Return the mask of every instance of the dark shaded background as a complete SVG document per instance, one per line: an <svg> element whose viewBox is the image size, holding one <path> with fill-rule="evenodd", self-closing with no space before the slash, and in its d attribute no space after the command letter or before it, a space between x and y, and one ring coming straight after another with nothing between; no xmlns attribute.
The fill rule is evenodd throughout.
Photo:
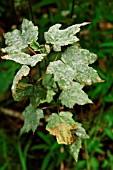
<svg viewBox="0 0 113 170"><path fill-rule="evenodd" d="M83 142L83 147L80 152L78 164L76 163L70 155L66 147L62 145L58 145L54 137L48 134L45 129L45 122L43 121L41 125L34 134L30 133L19 136L19 131L23 124L23 118L21 114L26 105L26 101L18 103L13 100L11 92L11 86L15 73L21 66L11 61L4 61L0 58L0 170L52 170L56 169L61 170L113 170L113 93L113 4L112 0L86 0L88 1L80 0L15 0L0 0L0 48L5 46L3 34L16 28L20 28L23 18L26 18L33 21L35 25L39 25L39 41L43 44L43 33L48 30L49 27L56 23L62 23L62 29L73 24L85 22L91 22L90 24L82 29L79 35L81 47L85 48L97 54L98 59L93 66L98 72L101 77L106 82L85 87L85 90L94 102L94 105L76 106L74 108L76 113L75 118L77 121L81 122L91 138ZM0 54L2 56L2 51Z"/></svg>

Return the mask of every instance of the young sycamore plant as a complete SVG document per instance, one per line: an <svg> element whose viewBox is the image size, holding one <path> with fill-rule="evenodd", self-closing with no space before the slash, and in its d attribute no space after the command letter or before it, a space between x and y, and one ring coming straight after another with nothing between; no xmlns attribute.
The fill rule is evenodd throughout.
<svg viewBox="0 0 113 170"><path fill-rule="evenodd" d="M37 128L40 123L40 119L44 117L44 112L49 109L49 113L51 112L47 119L46 130L51 134L55 136L59 144L64 144L69 146L69 150L72 155L77 162L78 156L81 146L81 140L88 138L85 130L80 123L74 121L72 117L71 108L73 108L75 104L82 105L89 103L92 103L87 94L82 90L85 85L90 85L97 82L102 82L101 78L98 76L97 71L87 65L94 63L97 58L97 56L85 49L81 49L78 43L79 39L74 35L80 31L80 27L88 24L87 22L80 24L76 24L67 28L63 30L59 29L61 26L61 24L56 24L50 27L48 31L44 33L45 44L41 45L37 42L38 38L38 27L33 25L31 21L24 19L22 25L22 30L20 31L16 29L11 32L5 33L5 42L7 47L1 50L8 54L2 57L1 59L12 60L23 65L17 73L14 78L12 88L12 94L15 101L22 101L27 95L30 100L30 104L24 109L23 114L25 119L23 127L21 129L21 134L27 132L31 130L34 132ZM36 73L33 73L32 67L36 67L34 69ZM58 113L51 113L54 109Z"/></svg>

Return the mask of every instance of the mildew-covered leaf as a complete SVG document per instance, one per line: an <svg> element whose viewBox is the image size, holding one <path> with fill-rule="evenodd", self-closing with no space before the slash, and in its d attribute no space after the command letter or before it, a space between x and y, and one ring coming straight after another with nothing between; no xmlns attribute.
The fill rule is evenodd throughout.
<svg viewBox="0 0 113 170"><path fill-rule="evenodd" d="M52 115L47 119L48 123L46 127L46 131L47 129L50 133L51 134L55 136L56 136L57 140L58 143L61 144L67 144L65 145L71 144L75 141L74 140L72 133L72 130L75 130L79 127L77 127L75 122L72 118L72 113L68 112L65 112L61 111L63 112L58 113L60 114L52 113Z"/></svg>
<svg viewBox="0 0 113 170"><path fill-rule="evenodd" d="M87 135L85 130L82 126L82 124L78 123L77 121L76 124L78 127L76 131L75 130L75 134L79 137L85 139L90 137Z"/></svg>
<svg viewBox="0 0 113 170"><path fill-rule="evenodd" d="M66 88L70 87L70 83L72 82L75 77L76 73L73 68L72 68L68 65L59 60L58 61L50 62L50 64L47 69L47 73L55 75L54 76L54 81L58 82L59 85L61 89L68 89Z"/></svg>
<svg viewBox="0 0 113 170"><path fill-rule="evenodd" d="M24 98L23 97L20 99L21 93L20 96L17 92L17 87L19 82L22 78L23 76L27 76L29 74L30 68L28 66L24 65L23 65L19 71L17 73L14 78L12 86L12 94L15 100L18 101L20 100Z"/></svg>
<svg viewBox="0 0 113 170"><path fill-rule="evenodd" d="M26 19L24 19L22 23L22 32L21 36L23 41L24 41L25 44L29 44L33 41L37 41L38 37L38 27L36 26L33 25L35 24L31 23L33 22Z"/></svg>
<svg viewBox="0 0 113 170"><path fill-rule="evenodd" d="M21 134L28 132L31 130L34 132L37 128L40 122L40 119L44 117L43 112L43 110L39 109L37 109L33 106L30 104L31 105L27 106L23 112L23 115L25 119L24 122L24 124L21 130Z"/></svg>
<svg viewBox="0 0 113 170"><path fill-rule="evenodd" d="M69 27L63 30L59 30L59 29L61 26L61 24L56 24L50 27L48 31L49 32L45 32L44 36L47 44L52 44L53 46L54 51L61 51L61 46L65 46L69 44L72 44L80 40L74 35L80 31L80 27L88 24L89 23L85 22L81 24L77 24Z"/></svg>
<svg viewBox="0 0 113 170"><path fill-rule="evenodd" d="M97 57L96 55L92 53L87 50L78 48L74 45L75 46L68 47L67 50L62 53L62 55L61 59L65 64L69 66L75 70L76 74L74 79L78 82L84 84L91 85L92 83L101 82L102 82L102 81L98 74L97 75L97 71L93 69L94 68L87 66L90 64L94 63L96 61Z"/></svg>
<svg viewBox="0 0 113 170"><path fill-rule="evenodd" d="M3 51L3 52L11 54L12 53L16 53L21 52L21 50L27 47L29 43L30 44L32 41L36 41L38 39L37 35L38 37L38 27L33 25L33 23L32 22L27 20L28 19L24 19L22 25L22 32L16 29L14 31L6 33L4 37L5 37L5 42L8 47L7 47L1 50Z"/></svg>
<svg viewBox="0 0 113 170"><path fill-rule="evenodd" d="M60 95L59 98L60 99L62 104L66 106L66 107L73 108L74 105L76 104L83 105L87 103L91 103L93 102L89 99L87 94L82 90L83 87L84 86L76 82L73 82L71 86L67 90L63 90Z"/></svg>
<svg viewBox="0 0 113 170"><path fill-rule="evenodd" d="M76 162L78 161L78 157L80 150L81 146L82 148L81 143L81 138L77 138L74 142L74 143L69 146L70 154L72 155Z"/></svg>
<svg viewBox="0 0 113 170"><path fill-rule="evenodd" d="M15 61L16 62L21 64L30 65L32 68L34 66L45 57L43 56L46 56L46 54L38 54L31 56L28 54L21 52L20 53L10 54L3 56L2 59L11 60Z"/></svg>

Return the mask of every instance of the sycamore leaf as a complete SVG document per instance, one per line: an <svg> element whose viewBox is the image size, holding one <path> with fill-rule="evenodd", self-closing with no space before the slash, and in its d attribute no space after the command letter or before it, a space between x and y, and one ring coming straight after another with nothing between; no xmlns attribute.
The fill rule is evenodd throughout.
<svg viewBox="0 0 113 170"><path fill-rule="evenodd" d="M62 104L66 106L66 107L73 108L73 107L75 104L82 105L86 104L87 103L91 103L93 102L89 99L87 94L82 90L83 87L84 86L76 82L73 82L69 89L65 90L62 91L59 97L59 100L60 98Z"/></svg>
<svg viewBox="0 0 113 170"><path fill-rule="evenodd" d="M67 65L62 62L63 61L57 60L59 61L50 62L50 63L47 69L47 73L49 74L53 74L54 76L54 81L58 82L59 85L61 89L66 89L71 86L70 85L70 84L75 77L76 71L75 73L74 69Z"/></svg>
<svg viewBox="0 0 113 170"><path fill-rule="evenodd" d="M78 137L86 139L87 138L89 138L89 136L87 135L85 130L80 123L76 122L76 124L78 127L76 131L75 132L75 133Z"/></svg>
<svg viewBox="0 0 113 170"><path fill-rule="evenodd" d="M74 35L80 31L80 27L88 24L89 23L85 22L81 24L77 24L69 27L63 30L59 30L59 29L61 26L61 24L56 24L50 27L48 31L49 32L45 32L44 36L47 44L52 44L53 46L54 51L61 51L61 46L65 46L69 44L72 44L80 40Z"/></svg>
<svg viewBox="0 0 113 170"><path fill-rule="evenodd" d="M18 30L17 29L11 32L6 33L4 37L5 37L5 42L8 47L2 49L2 51L9 54L2 57L2 59L12 60L18 63L32 66L32 67L34 66L46 56L46 54L38 54L31 56L30 55L23 52L24 49L33 42L38 43L36 42L38 38L38 27L33 25L33 23L32 22L27 20L28 19L24 19L22 25L22 32L21 32Z"/></svg>
<svg viewBox="0 0 113 170"><path fill-rule="evenodd" d="M73 107L75 104L82 105L86 104L87 103L91 103L93 102L89 99L87 94L82 90L83 87L84 86L76 82L73 82L69 89L65 90L62 91L59 97L59 100L60 98L62 104L66 106L66 107L73 108Z"/></svg>
<svg viewBox="0 0 113 170"><path fill-rule="evenodd" d="M36 26L33 25L35 24L31 23L33 22L26 19L24 19L22 23L22 32L21 36L23 41L24 41L25 44L29 44L33 41L37 41L38 37L38 27Z"/></svg>
<svg viewBox="0 0 113 170"><path fill-rule="evenodd" d="M38 109L37 109L33 106L30 104L31 105L27 106L23 112L23 115L25 119L24 124L21 130L21 134L28 132L31 130L34 132L37 128L40 122L40 119L43 118L44 118L43 111L44 110Z"/></svg>
<svg viewBox="0 0 113 170"><path fill-rule="evenodd" d="M30 43L30 47L34 49L34 51L40 51L40 46L38 42L33 41Z"/></svg>
<svg viewBox="0 0 113 170"><path fill-rule="evenodd" d="M28 83L26 79L23 78L23 79L19 81L16 87L15 92L13 95L14 100L17 101L21 101L27 96L31 96L33 92L33 85Z"/></svg>
<svg viewBox="0 0 113 170"><path fill-rule="evenodd" d="M47 91L44 87L38 86L34 86L33 91L30 97L30 100L33 106L34 105L37 107L41 102L42 101L46 99Z"/></svg>
<svg viewBox="0 0 113 170"><path fill-rule="evenodd" d="M56 94L53 90L53 89L48 87L47 90L47 92L46 99L41 101L41 103L45 103L45 102L49 103L53 100L53 96Z"/></svg>
<svg viewBox="0 0 113 170"><path fill-rule="evenodd" d="M16 62L21 64L30 65L32 68L34 66L45 57L43 56L46 56L46 54L38 54L31 56L30 55L23 52L18 53L12 54L11 54L3 56L2 59L11 60L15 61Z"/></svg>
<svg viewBox="0 0 113 170"><path fill-rule="evenodd" d="M33 41L37 41L38 37L37 38L38 34L38 27L33 25L33 23L32 22L27 20L28 19L24 19L22 25L22 32L18 31L20 30L15 29L14 31L6 33L5 36L5 42L8 47L7 47L1 50L3 51L3 52L11 54L12 53L16 53L21 52L21 50L27 47L29 43L30 44Z"/></svg>
<svg viewBox="0 0 113 170"><path fill-rule="evenodd" d="M102 82L101 78L98 76L97 71L93 69L94 68L87 66L90 64L94 63L97 58L97 56L95 54L91 53L87 50L78 48L74 45L75 46L68 47L67 50L65 50L62 54L61 60L67 65L71 67L76 73L75 77L74 79L78 82L84 84L91 85L92 83L101 82Z"/></svg>
<svg viewBox="0 0 113 170"><path fill-rule="evenodd" d="M15 100L18 101L22 99L24 98L22 97L21 95L21 91L19 96L19 93L18 95L17 90L19 81L21 80L23 76L27 76L29 74L30 68L28 66L24 65L23 65L19 71L17 73L14 78L12 86L12 94ZM20 99L20 96L23 98Z"/></svg>
<svg viewBox="0 0 113 170"><path fill-rule="evenodd" d="M33 48L34 51L38 51L42 53L42 52L45 53L49 54L50 52L50 46L47 44L43 45L39 45L39 43L34 41L33 40L30 44L30 47Z"/></svg>
<svg viewBox="0 0 113 170"><path fill-rule="evenodd" d="M60 112L59 114L53 113L51 114L53 115L49 115L51 116L47 119L48 123L46 127L46 131L47 129L50 133L51 134L55 136L56 136L57 140L58 143L61 144L65 144L67 145L73 143L74 139L72 134L72 130L76 130L77 128L75 121L72 118L72 113L68 112Z"/></svg>
<svg viewBox="0 0 113 170"><path fill-rule="evenodd" d="M78 159L78 156L80 151L81 145L81 138L77 138L74 142L74 143L69 146L70 152L70 153L74 158L77 163Z"/></svg>

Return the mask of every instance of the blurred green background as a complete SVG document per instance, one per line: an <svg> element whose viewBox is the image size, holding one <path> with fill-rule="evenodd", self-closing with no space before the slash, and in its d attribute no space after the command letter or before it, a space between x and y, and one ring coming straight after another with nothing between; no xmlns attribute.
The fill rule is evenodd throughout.
<svg viewBox="0 0 113 170"><path fill-rule="evenodd" d="M45 129L45 121L43 121L41 125L33 135L31 132L20 137L19 131L23 124L23 118L21 114L26 105L27 100L19 103L13 100L11 92L11 86L15 73L20 67L20 65L10 61L3 61L0 57L0 170L113 170L113 96L113 0L86 0L88 1L80 0L35 0L0 0L0 48L5 46L3 34L16 28L20 28L23 18L26 18L33 21L35 25L39 25L39 41L43 44L43 33L48 30L49 27L57 23L61 23L63 28L64 28L77 23L90 22L88 26L84 27L78 35L80 39L80 43L81 47L85 48L98 55L98 60L92 65L98 72L101 78L105 80L105 82L85 87L85 90L94 103L93 105L76 106L74 107L76 114L74 116L75 120L81 122L91 138L83 141L83 146L80 152L79 159L77 163L74 160L70 155L66 146L57 144L55 138L47 133ZM0 56L4 55L0 50Z"/></svg>

